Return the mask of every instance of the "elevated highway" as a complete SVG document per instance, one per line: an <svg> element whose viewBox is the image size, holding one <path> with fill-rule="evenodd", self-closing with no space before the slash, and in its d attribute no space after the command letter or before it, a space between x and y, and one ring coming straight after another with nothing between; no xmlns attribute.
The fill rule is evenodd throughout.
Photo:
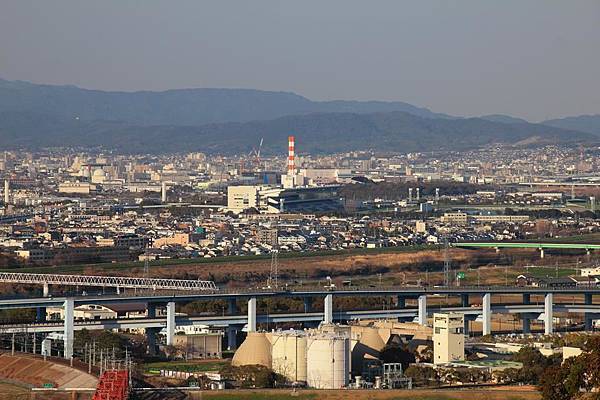
<svg viewBox="0 0 600 400"><path fill-rule="evenodd" d="M157 304L165 304L169 302L183 303L206 300L246 300L252 298L274 298L278 297L297 298L305 298L324 297L330 295L337 297L384 297L417 298L421 296L435 296L439 295L462 296L482 296L486 294L497 295L543 295L550 294L585 295L600 295L600 287L572 287L566 288L544 287L490 286L450 287L436 287L405 286L401 287L363 288L359 287L342 289L315 288L282 290L244 289L234 290L203 291L199 292L189 291L143 291L94 296L54 297L8 298L0 299L0 309L36 308L41 307L61 307L67 298L72 299L75 305L92 304L110 304L136 302L143 302Z"/></svg>
<svg viewBox="0 0 600 400"><path fill-rule="evenodd" d="M75 320L73 326L75 330L94 330L167 328L167 317L105 319L99 320ZM418 317L419 308L406 308L404 309L374 310L357 310L337 311L333 313L333 321L348 321L366 319L413 319ZM222 327L247 325L248 315L233 315L215 316L175 316L176 326L192 326L204 325ZM271 324L298 322L321 322L325 316L323 312L261 314L256 316L256 323ZM0 333L38 333L61 332L64 326L64 321L51 321L26 324L12 324L0 325ZM491 306L491 313L525 314L533 314L537 317L544 313L544 305L503 304ZM553 308L555 312L576 313L588 313L600 316L600 305L568 304L556 304ZM482 307L431 307L426 310L429 315L438 312L453 312L463 314L471 319L475 319L483 313Z"/></svg>
<svg viewBox="0 0 600 400"><path fill-rule="evenodd" d="M425 326L429 314L436 311L451 311L463 313L468 318L481 320L483 334L492 334L492 313L504 313L521 314L524 332L528 332L531 319L542 317L546 334L553 333L553 312L583 313L586 329L591 329L593 319L600 318L600 306L593 305L593 295L600 294L600 287L577 287L569 288L496 286L488 287L412 287L367 288L296 288L288 290L254 289L241 290L161 291L136 292L102 296L54 297L0 299L0 309L60 307L64 309L64 321L57 323L43 323L15 326L0 326L0 330L5 329L33 332L45 332L62 331L65 339L65 358L71 357L75 329L122 329L145 328L150 335L155 335L157 330L166 328L166 344L173 344L176 326L200 324L232 327L247 326L248 331L256 331L258 323L309 322L330 322L370 318L386 318L415 319L419 323ZM147 304L147 318L86 321L75 320L75 307L88 304L104 305L142 302ZM395 310L335 310L333 298L348 297L396 297L398 306ZM229 304L229 315L193 317L177 316L175 309L176 304L210 300L226 300ZM305 313L261 315L257 313L257 300L279 297L304 299ZM460 297L461 307L427 307L428 298L443 295ZM584 304L554 304L554 294L583 295ZM522 304L492 304L492 295L522 295ZM310 310L313 298L323 298L323 312ZM237 315L237 301L247 301L247 315ZM406 308L406 299L416 299L417 308ZM166 308L166 317L157 317L156 310L158 306ZM531 295L543 296L542 304L532 304ZM473 296L479 297L477 306L472 306L469 299Z"/></svg>

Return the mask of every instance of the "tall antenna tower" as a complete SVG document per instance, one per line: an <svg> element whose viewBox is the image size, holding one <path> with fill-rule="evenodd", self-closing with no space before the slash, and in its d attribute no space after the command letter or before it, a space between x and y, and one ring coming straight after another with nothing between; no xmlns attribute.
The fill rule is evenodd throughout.
<svg viewBox="0 0 600 400"><path fill-rule="evenodd" d="M450 284L450 266L449 249L449 245L447 236L444 236L444 286L448 287Z"/></svg>

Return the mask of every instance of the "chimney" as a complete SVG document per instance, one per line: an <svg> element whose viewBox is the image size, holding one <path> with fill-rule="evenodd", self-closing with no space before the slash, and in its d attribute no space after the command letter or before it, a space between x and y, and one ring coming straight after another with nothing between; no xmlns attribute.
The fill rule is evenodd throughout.
<svg viewBox="0 0 600 400"><path fill-rule="evenodd" d="M288 174L290 177L294 175L295 175L295 140L294 136L289 136L288 139Z"/></svg>
<svg viewBox="0 0 600 400"><path fill-rule="evenodd" d="M4 186L4 202L6 205L10 204L10 183L8 179L5 179Z"/></svg>
<svg viewBox="0 0 600 400"><path fill-rule="evenodd" d="M162 182L161 193L161 201L162 203L166 203L167 201L167 186L165 181Z"/></svg>

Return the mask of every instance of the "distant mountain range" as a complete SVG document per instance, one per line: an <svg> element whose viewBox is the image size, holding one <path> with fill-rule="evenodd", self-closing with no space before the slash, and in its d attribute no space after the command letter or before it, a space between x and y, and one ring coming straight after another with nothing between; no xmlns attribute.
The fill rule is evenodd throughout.
<svg viewBox="0 0 600 400"><path fill-rule="evenodd" d="M83 89L72 86L39 85L26 82L0 80L0 147L5 149L68 146L102 147L123 152L147 152L151 153L199 151L230 154L248 152L264 137L264 153L285 152L287 134L297 135L299 152L325 153L355 150L399 151L462 150L493 143L505 143L528 146L555 143L599 141L598 117L576 117L536 124L505 115L489 115L478 118L463 118L442 114L401 102L355 101L312 101L294 93L236 89L189 89L160 92L108 92Z"/></svg>
<svg viewBox="0 0 600 400"><path fill-rule="evenodd" d="M576 130L578 131L590 133L600 136L600 114L596 115L584 115L573 117L568 117L560 119L555 119L544 121L543 124L550 126L566 129Z"/></svg>
<svg viewBox="0 0 600 400"><path fill-rule="evenodd" d="M84 89L73 86L40 85L21 81L8 81L0 79L0 112L9 111L30 112L66 118L78 118L85 120L119 121L139 125L166 125L195 126L213 123L232 122L244 122L256 120L267 120L289 115L300 115L321 112L325 113L334 112L364 113L402 111L423 117L436 118L449 118L449 116L401 102L361 101L312 101L295 93L265 91L246 89L191 89L169 90L161 92L142 91L136 92L112 92Z"/></svg>

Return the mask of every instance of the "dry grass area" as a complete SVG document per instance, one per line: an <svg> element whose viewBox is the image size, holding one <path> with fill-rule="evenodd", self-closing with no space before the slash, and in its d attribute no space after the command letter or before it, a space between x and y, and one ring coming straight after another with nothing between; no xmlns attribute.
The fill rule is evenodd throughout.
<svg viewBox="0 0 600 400"><path fill-rule="evenodd" d="M295 279L307 280L318 279L317 275L320 270L322 275L331 275L340 279L376 276L381 270L387 276L396 278L395 284L404 281L415 282L419 279L424 281L426 273L417 271L420 266L431 266L431 270L440 270L444 259L444 253L440 250L415 251L378 253L357 255L347 254L324 256L289 258L283 258L279 260L279 267L280 275ZM242 284L253 281L262 282L268 274L270 269L270 260L246 260L178 265L171 265L152 268L151 272L154 277L191 278L213 278L218 281L223 277L232 278ZM450 257L454 265L465 265L480 264L482 251L475 251L460 249L450 249ZM124 273L119 273L125 275L135 275L142 272L140 268L133 268ZM486 252L485 258L493 259L500 257L493 252ZM91 266L84 270L85 274L99 273ZM431 279L440 279L441 274L429 273Z"/></svg>
<svg viewBox="0 0 600 400"><path fill-rule="evenodd" d="M312 282L322 280L329 274L338 284L341 280L352 279L353 284L363 285L372 284L379 285L379 273L382 274L382 285L416 284L418 282L428 282L433 285L443 282L443 273L431 271L442 271L444 260L444 251L439 249L412 251L406 251L360 254L345 254L322 256L309 256L294 258L279 258L279 271L283 281L293 281ZM497 253L493 250L484 249L472 250L452 248L448 251L452 266L466 272L467 277L463 284L476 285L478 278L477 271L472 267L478 267L480 284L497 285L512 284L517 275L524 272L523 265L535 263L548 266L531 272L553 276L556 263L561 265L575 263L578 257L553 255L541 260L536 250L508 250ZM233 287L266 282L270 269L270 260L253 260L229 261L192 264L167 265L151 268L151 274L156 277L203 279L213 279L219 283L229 281L228 285ZM143 271L137 267L118 274L137 275ZM87 274L98 273L90 266L83 271ZM506 270L502 265L507 263L514 265ZM565 270L561 274L573 273Z"/></svg>

